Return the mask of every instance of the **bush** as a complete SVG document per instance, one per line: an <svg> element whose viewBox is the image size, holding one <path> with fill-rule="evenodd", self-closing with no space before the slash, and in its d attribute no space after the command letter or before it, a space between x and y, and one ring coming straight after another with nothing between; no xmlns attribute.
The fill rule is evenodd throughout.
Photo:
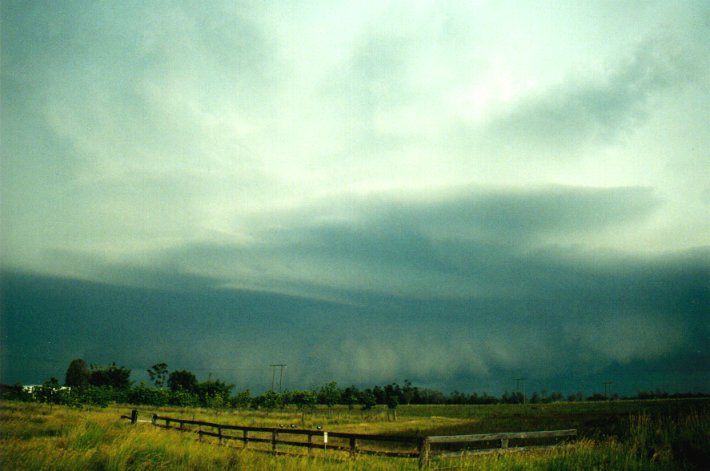
<svg viewBox="0 0 710 471"><path fill-rule="evenodd" d="M131 389L128 394L128 402L132 404L144 405L163 406L167 405L171 398L170 392L162 389L156 389L148 387L142 384Z"/></svg>
<svg viewBox="0 0 710 471"><path fill-rule="evenodd" d="M30 401L33 399L30 393L25 390L21 384L14 385L0 385L0 399L4 400L23 401Z"/></svg>
<svg viewBox="0 0 710 471"><path fill-rule="evenodd" d="M170 393L168 404L183 407L188 407L195 406L199 405L199 397L196 395L181 389L176 390Z"/></svg>
<svg viewBox="0 0 710 471"><path fill-rule="evenodd" d="M230 398L229 402L231 407L236 408L244 409L250 407L252 400L251 394L249 389L248 389L238 393L238 394Z"/></svg>

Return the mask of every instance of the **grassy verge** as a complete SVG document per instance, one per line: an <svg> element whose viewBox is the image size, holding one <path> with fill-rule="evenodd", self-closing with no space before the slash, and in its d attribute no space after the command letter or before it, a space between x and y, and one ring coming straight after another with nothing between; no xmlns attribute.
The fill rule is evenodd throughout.
<svg viewBox="0 0 710 471"><path fill-rule="evenodd" d="M644 401L644 403L600 403L552 404L543 406L401 406L398 422L389 421L377 411L364 415L346 408L324 409L304 417L295 411L265 413L256 411L219 411L200 409L161 409L160 414L224 423L265 426L296 424L314 428L318 425L333 431L419 435L534 430L549 428L567 428L579 424L586 428L580 440L557 448L528 452L504 453L432 460L432 468L454 467L496 470L591 469L666 470L703 469L710 460L710 424L707 401ZM57 470L140 470L144 469L209 470L216 469L275 470L336 469L359 470L396 470L417 469L417 460L411 459L360 456L353 461L343 454L317 452L314 458L269 455L241 449L240 445L226 446L197 441L193 435L154 427L149 424L132 424L117 417L130 411L130 407L84 408L5 402L0 404L0 470L48 469ZM141 409L139 415L148 418L155 410Z"/></svg>

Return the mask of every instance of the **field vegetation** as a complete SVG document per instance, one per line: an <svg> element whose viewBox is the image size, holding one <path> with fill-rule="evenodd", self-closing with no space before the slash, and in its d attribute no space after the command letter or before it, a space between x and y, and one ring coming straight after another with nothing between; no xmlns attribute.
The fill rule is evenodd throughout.
<svg viewBox="0 0 710 471"><path fill-rule="evenodd" d="M431 468L488 469L706 470L710 461L710 398L702 395L668 395L662 392L640 393L635 399L596 394L584 398L580 392L564 397L557 392L505 393L500 397L454 392L447 394L417 387L408 381L362 389L353 386L342 388L333 381L314 389L277 392L273 388L255 396L247 389L234 392L234 386L218 379L199 380L187 370L169 371L166 363L158 363L147 370L153 386L130 381L131 370L118 365L89 365L81 358L72 361L65 374L64 387L55 377L35 387L0 385L0 470L72 470L209 469L286 470L317 469L381 470L418 469L418 459L358 454L355 460L346 453L318 449L309 457L306 448L280 445L278 451L288 456L268 454L269 444L251 440L248 450L237 440L227 440L220 444L216 438L160 428L147 421L133 424L119 418L135 409L144 421L156 413L167 417L250 427L292 428L347 433L416 437L485 433L577 429L577 439L552 448L521 451L504 451L451 458L432 457ZM417 452L416 447L400 444L398 451Z"/></svg>
<svg viewBox="0 0 710 471"><path fill-rule="evenodd" d="M419 436L502 431L523 431L565 428L579 428L579 439L551 449L516 452L505 452L432 460L431 469L444 468L506 470L568 469L691 470L705 469L710 460L710 399L698 398L637 401L609 401L538 404L452 405L401 405L398 420L393 420L386 405L363 410L340 405L314 407L306 412L293 405L271 410L138 406L139 418L148 418L156 412L162 415L229 424L274 427L296 425L300 427L346 432ZM87 405L72 406L30 402L1 401L0 406L0 468L4 470L50 469L63 470L215 469L294 470L308 469L389 470L418 469L418 460L361 455L352 460L345 454L317 450L311 459L300 449L283 449L294 455L276 456L250 449L242 450L238 441L222 447L207 439L199 442L193 434L162 429L147 423L132 424L119 418L135 406L113 404L103 407Z"/></svg>

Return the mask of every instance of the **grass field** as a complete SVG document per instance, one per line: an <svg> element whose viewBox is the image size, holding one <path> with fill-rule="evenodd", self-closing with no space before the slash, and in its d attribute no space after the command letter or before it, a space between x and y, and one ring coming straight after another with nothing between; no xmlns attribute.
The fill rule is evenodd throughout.
<svg viewBox="0 0 710 471"><path fill-rule="evenodd" d="M274 427L284 423L307 428L319 426L331 431L401 435L429 435L578 428L580 436L575 442L546 450L492 454L432 460L432 469L444 468L504 470L582 469L639 470L706 469L710 459L710 401L706 399L677 400L589 402L530 405L443 406L399 406L397 421L388 421L385 408L366 413L341 407L319 410L304 416L294 410L271 412L165 408L160 410L139 407L139 417L148 418L152 413L222 423ZM159 428L143 423L132 425L118 416L130 413L131 406L112 406L105 408L73 408L32 403L1 402L0 415L0 468L4 470L94 470L191 469L299 470L303 469L392 470L418 469L417 459L390 458L362 455L350 460L345 454L317 451L314 458L302 456L277 456L240 449L241 445L223 446L196 440L194 435Z"/></svg>

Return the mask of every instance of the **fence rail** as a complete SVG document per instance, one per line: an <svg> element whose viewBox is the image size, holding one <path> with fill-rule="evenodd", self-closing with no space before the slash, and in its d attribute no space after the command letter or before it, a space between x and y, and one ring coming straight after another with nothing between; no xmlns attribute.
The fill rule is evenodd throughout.
<svg viewBox="0 0 710 471"><path fill-rule="evenodd" d="M375 435L292 428L279 428L233 425L170 417L153 414L151 420L139 420L137 411L133 410L131 416L122 415L120 419L128 419L131 423L148 422L155 426L186 432L196 433L201 441L205 437L217 438L220 445L226 440L241 441L243 448L248 448L250 443L271 443L270 449L251 448L255 451L264 451L274 454L287 454L282 450L277 450L278 445L308 448L308 455L312 457L314 450L329 450L347 452L353 457L359 454L370 454L383 456L419 458L419 469L428 468L433 456L459 456L463 454L487 452L498 450L521 450L531 448L527 446L510 447L511 440L520 442L531 440L568 438L577 436L577 429L545 431L474 434L470 435L434 436L419 437L411 436ZM363 442L379 444L381 442L386 444L384 448L362 448ZM454 453L450 451L452 446L461 446L474 445L474 449L466 448ZM392 450L392 443L402 444L402 450ZM282 436L293 437L285 441ZM229 434L237 431L242 435ZM305 439L299 441L298 437Z"/></svg>
<svg viewBox="0 0 710 471"><path fill-rule="evenodd" d="M157 426L175 429L197 433L200 439L205 436L217 438L220 443L224 440L242 441L244 449L248 447L249 443L268 443L272 444L270 452L277 453L277 445L300 447L307 447L310 455L315 449L346 451L352 455L361 454L373 454L406 457L415 457L419 455L418 447L421 441L420 437L406 436L374 435L338 432L329 432L318 430L291 428L276 428L247 426L224 424L162 416L155 414L152 419L152 423ZM394 451L362 448L358 446L358 442L378 442L399 443L416 447L418 451ZM347 447L341 443L329 442L333 439L347 442ZM226 432L240 431L242 435L233 435ZM185 426L198 426L197 430L187 429ZM298 441L295 437L304 437L306 441ZM264 434L270 434L269 438L264 437ZM283 439L288 437L292 439Z"/></svg>
<svg viewBox="0 0 710 471"><path fill-rule="evenodd" d="M464 454L473 454L498 450L521 450L533 448L538 448L542 446L518 446L510 448L511 440L525 441L529 440L554 439L576 437L577 429L567 429L565 430L518 432L492 433L463 435L441 436L429 436L424 438L420 450L420 468L428 467L433 452L440 456L460 456ZM480 445L474 449L467 449L454 453L432 449L432 445L444 446L451 445ZM491 442L499 444L499 447L481 446ZM548 447L552 445L545 445L541 447Z"/></svg>

